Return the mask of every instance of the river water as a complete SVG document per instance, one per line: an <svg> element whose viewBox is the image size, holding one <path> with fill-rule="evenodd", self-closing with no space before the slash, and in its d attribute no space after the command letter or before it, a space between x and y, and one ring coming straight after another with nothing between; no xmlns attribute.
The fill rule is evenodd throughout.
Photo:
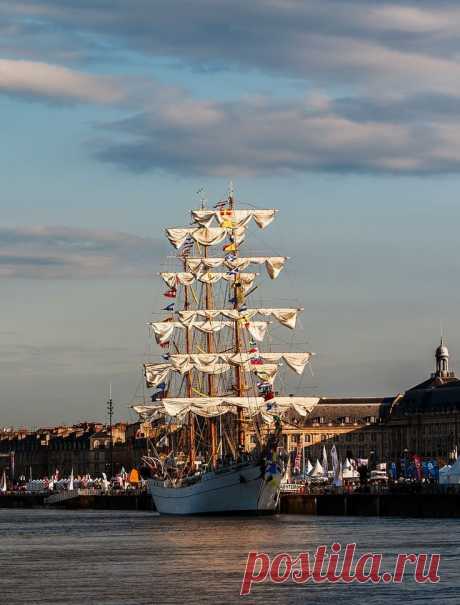
<svg viewBox="0 0 460 605"><path fill-rule="evenodd" d="M460 520L351 518L301 516L188 518L161 517L153 513L114 511L4 510L0 512L0 603L8 605L38 604L157 605L177 604L186 605L247 603L262 604L318 604L375 605L395 603L414 604L459 604ZM249 597L238 596L249 550L265 551L273 555L283 551L295 555L301 551L315 552L316 546L333 542L346 543L357 542L358 551L382 552L390 570L397 552L437 552L441 554L438 584L417 584L411 575L401 584L295 584L291 581L276 585L269 583L255 585Z"/></svg>

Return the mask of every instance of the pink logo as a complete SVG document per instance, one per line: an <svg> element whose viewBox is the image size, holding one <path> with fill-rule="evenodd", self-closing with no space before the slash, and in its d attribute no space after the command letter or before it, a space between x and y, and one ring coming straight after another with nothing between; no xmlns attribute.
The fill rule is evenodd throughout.
<svg viewBox="0 0 460 605"><path fill-rule="evenodd" d="M439 573L440 555L423 553L415 554L401 553L397 556L392 571L381 571L383 557L382 553L364 553L355 562L356 543L347 544L343 551L340 543L333 543L328 551L326 544L318 546L313 556L307 552L300 552L296 558L285 552L277 554L271 559L267 553L253 551L249 552L240 592L241 597L250 594L253 584L260 584L268 581L277 584L291 581L296 584L329 582L388 583L402 583L405 572L412 574L416 583L437 583L440 579Z"/></svg>

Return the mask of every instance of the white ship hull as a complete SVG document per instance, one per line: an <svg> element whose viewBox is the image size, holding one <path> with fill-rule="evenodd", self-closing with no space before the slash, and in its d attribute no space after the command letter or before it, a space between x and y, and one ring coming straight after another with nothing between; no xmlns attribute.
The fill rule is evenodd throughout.
<svg viewBox="0 0 460 605"><path fill-rule="evenodd" d="M148 489L154 501L157 511L162 514L182 515L228 513L263 513L274 512L278 504L280 490L281 476L279 469L270 468L270 472L262 473L260 465L252 463L229 468L205 474L198 482L188 486L174 487L168 486L165 482L152 479L148 479Z"/></svg>

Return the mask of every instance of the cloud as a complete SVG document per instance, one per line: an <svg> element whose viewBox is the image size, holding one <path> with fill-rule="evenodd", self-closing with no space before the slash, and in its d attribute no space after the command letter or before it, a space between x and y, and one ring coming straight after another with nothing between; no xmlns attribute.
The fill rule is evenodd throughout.
<svg viewBox="0 0 460 605"><path fill-rule="evenodd" d="M311 171L428 174L460 172L460 155L457 126L460 110L460 68L459 55L460 9L456 2L410 1L326 0L322 2L287 0L197 0L192 3L169 0L111 1L109 11L104 1L82 6L78 0L23 0L16 4L0 0L2 41L11 56L16 52L49 57L57 48L60 61L80 65L78 69L34 61L0 60L0 92L39 99L114 105L125 111L125 118L96 126L97 134L89 147L96 158L135 172L160 170L178 174L225 175L280 174ZM146 68L134 87L125 77L97 75L82 71L80 63L106 62L108 57L122 57L126 66L135 52L139 56L169 61L186 68L260 72L271 77L274 89L282 91L286 76L294 79L300 93L303 89L307 98L277 100L267 95L222 101L217 84L211 99L195 98L185 90L151 80Z"/></svg>
<svg viewBox="0 0 460 605"><path fill-rule="evenodd" d="M456 172L460 170L460 146L458 142L458 98L439 97L440 109L436 111L437 97L330 99L313 95L312 100L282 101L261 97L228 102L197 101L187 97L178 97L167 105L154 105L128 118L100 125L101 135L94 143L94 153L98 159L118 165L134 172L157 170L186 174L232 175L279 174L314 171L414 174Z"/></svg>
<svg viewBox="0 0 460 605"><path fill-rule="evenodd" d="M39 279L62 278L77 278L132 277L151 275L152 267L158 258L160 245L158 241L127 234L107 231L90 230L65 227L18 227L14 228L0 228L0 278L35 278Z"/></svg>
<svg viewBox="0 0 460 605"><path fill-rule="evenodd" d="M13 26L10 45L17 41L19 51L33 39L39 53L45 52L47 41L50 47L56 47L56 36L69 52L73 42L75 52L82 53L86 45L90 53L119 52L122 47L149 57L175 59L180 64L197 68L235 69L239 71L255 69L280 76L293 76L318 85L342 84L358 86L365 90L396 86L401 90L425 89L440 92L459 91L458 38L460 31L460 9L456 2L412 1L389 1L377 3L366 0L331 0L298 2L294 0L197 0L191 4L177 0L135 0L127 4L124 0L112 0L108 11L106 3L92 3L83 7L79 0L25 0L20 3L0 2L0 9ZM40 43L36 40L38 27L40 31Z"/></svg>
<svg viewBox="0 0 460 605"><path fill-rule="evenodd" d="M77 102L103 104L111 104L120 102L125 96L124 92L114 79L106 76L98 77L59 66L30 61L0 59L0 92L12 95L38 97L56 101L69 102Z"/></svg>

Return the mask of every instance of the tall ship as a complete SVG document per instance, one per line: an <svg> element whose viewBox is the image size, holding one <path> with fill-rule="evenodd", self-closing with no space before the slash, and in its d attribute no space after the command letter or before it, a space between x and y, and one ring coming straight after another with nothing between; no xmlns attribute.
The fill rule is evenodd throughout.
<svg viewBox="0 0 460 605"><path fill-rule="evenodd" d="M181 515L225 513L267 513L276 511L286 460L280 447L283 422L292 422L292 417L308 415L318 398L280 395L275 383L283 367L301 377L312 356L312 352L277 352L271 328L274 323L294 331L301 308L273 308L251 304L258 286L256 282L259 273L246 271L254 266L265 269L269 278L276 279L289 259L283 256L248 256L243 252L249 241L250 226L266 229L275 218L277 209L237 208L232 189L227 198L209 209L201 199L201 208L191 211L190 226L165 229L166 236L176 251L167 268L158 274L165 284L165 304L158 321L149 322L150 337L159 349L143 366L146 389L143 404L133 406L142 421L150 423L155 437L149 441L149 450L143 460L149 471L148 488L159 513Z"/></svg>

